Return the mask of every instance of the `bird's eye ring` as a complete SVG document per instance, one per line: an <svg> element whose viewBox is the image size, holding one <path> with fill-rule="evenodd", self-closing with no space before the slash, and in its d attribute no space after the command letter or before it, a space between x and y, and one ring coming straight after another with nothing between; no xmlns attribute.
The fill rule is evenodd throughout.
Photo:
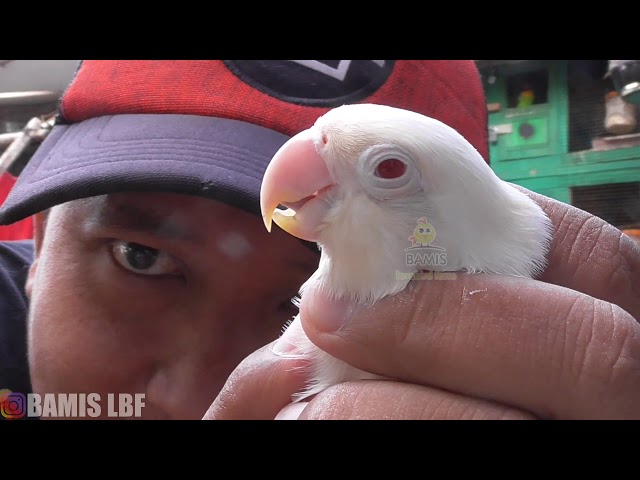
<svg viewBox="0 0 640 480"><path fill-rule="evenodd" d="M421 178L421 172L416 167L412 156L400 146L393 144L378 144L370 147L362 152L358 160L357 166L358 176L362 185L369 195L378 200L386 200L411 194L423 188Z"/></svg>
<svg viewBox="0 0 640 480"><path fill-rule="evenodd" d="M403 161L396 158L386 158L379 163L375 168L374 173L377 177L385 179L393 179L398 178L405 174L407 170L407 165Z"/></svg>

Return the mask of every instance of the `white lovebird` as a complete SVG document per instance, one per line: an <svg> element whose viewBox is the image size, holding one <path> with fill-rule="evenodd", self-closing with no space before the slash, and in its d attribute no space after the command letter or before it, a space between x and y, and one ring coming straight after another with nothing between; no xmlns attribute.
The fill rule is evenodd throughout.
<svg viewBox="0 0 640 480"><path fill-rule="evenodd" d="M334 108L318 119L312 127L292 137L273 157L262 180L261 209L267 230L271 231L272 221L292 235L318 244L321 250L319 268L301 288L300 294L314 282L330 296L369 304L404 290L414 274L421 271L501 274L534 277L544 269L552 233L550 221L541 208L527 196L498 177L475 148L454 129L437 120L406 110L374 104L354 104ZM307 389L294 397L294 401L303 400L336 383L378 377L356 369L320 350L308 340L303 339L298 346L314 367Z"/></svg>

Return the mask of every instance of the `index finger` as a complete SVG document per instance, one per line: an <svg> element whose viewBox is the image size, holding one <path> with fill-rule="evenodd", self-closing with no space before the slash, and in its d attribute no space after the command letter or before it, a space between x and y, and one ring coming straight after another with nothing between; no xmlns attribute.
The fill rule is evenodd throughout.
<svg viewBox="0 0 640 480"><path fill-rule="evenodd" d="M539 280L568 288L617 305L625 310L640 322L640 248L627 236L618 229L598 217L572 206L528 190L517 185L512 185L526 194L540 205L551 219L554 227L554 234L548 258L548 265Z"/></svg>

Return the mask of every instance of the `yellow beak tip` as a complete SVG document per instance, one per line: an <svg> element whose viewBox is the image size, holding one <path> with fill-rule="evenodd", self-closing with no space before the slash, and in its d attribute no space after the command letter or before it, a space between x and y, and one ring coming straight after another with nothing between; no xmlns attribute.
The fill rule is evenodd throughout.
<svg viewBox="0 0 640 480"><path fill-rule="evenodd" d="M270 233L271 233L272 227L272 219L273 219L272 215L264 215L263 217L263 221L267 231Z"/></svg>

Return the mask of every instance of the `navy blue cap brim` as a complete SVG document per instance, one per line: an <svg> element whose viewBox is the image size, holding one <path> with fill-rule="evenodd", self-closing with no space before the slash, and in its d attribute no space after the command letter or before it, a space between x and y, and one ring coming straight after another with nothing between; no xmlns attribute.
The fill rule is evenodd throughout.
<svg viewBox="0 0 640 480"><path fill-rule="evenodd" d="M213 199L260 216L259 200L261 181L270 159L289 137L276 131L253 124L235 120L192 115L166 114L121 114L94 118L72 125L56 125L26 165L0 211L0 225L7 225L59 204L78 199L117 192L136 191L159 191L194 195Z"/></svg>

